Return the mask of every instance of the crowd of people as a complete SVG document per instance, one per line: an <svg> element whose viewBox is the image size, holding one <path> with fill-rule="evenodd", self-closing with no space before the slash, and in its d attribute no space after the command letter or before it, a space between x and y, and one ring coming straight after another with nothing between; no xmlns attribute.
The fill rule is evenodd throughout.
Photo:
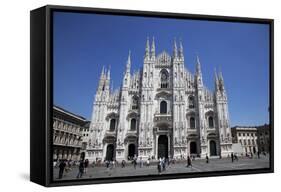
<svg viewBox="0 0 281 192"><path fill-rule="evenodd" d="M55 161L54 166L55 168L59 168L59 172L58 179L62 179L62 177L68 173L68 172L72 170L72 167L74 167L78 166L78 169L77 178L82 178L83 174L86 174L89 165L89 161L88 159L84 160L81 159L80 161L75 161L63 159L57 161Z"/></svg>
<svg viewBox="0 0 281 192"><path fill-rule="evenodd" d="M64 176L75 167L77 170L77 174L76 178L81 178L87 174L89 166L94 167L99 167L104 166L107 170L111 170L116 168L120 166L122 169L126 167L132 163L134 169L146 167L150 167L152 165L156 165L159 174L166 171L170 166L178 161L182 163L186 161L186 168L192 168L192 162L198 158L193 155L189 155L185 158L182 156L178 159L166 157L160 157L157 161L155 158L149 157L145 160L141 157L134 155L134 157L128 157L128 160L122 160L120 164L116 159L106 160L102 162L98 158L90 164L89 159L82 159L78 161L75 161L63 159L54 161L54 168L59 168L58 175L58 179L60 179ZM228 159L231 159L232 164L240 158L254 158L254 154L250 153L245 155L240 155L238 159L238 153L231 153L228 157ZM256 152L255 157L259 159L261 154L262 155L266 156L266 153ZM206 164L210 163L210 159L208 155L206 155L205 160ZM202 159L200 156L198 159ZM221 160L221 155L220 158Z"/></svg>

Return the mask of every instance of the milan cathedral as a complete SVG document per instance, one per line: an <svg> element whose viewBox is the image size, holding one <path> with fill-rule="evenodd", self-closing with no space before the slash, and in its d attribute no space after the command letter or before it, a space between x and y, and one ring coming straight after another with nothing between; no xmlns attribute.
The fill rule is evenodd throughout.
<svg viewBox="0 0 281 192"><path fill-rule="evenodd" d="M163 157L175 159L185 157L189 155L204 158L207 156L222 157L228 156L232 151L232 140L229 120L228 103L223 77L221 72L214 74L214 80L215 88L213 92L204 86L199 57L196 58L196 71L193 75L185 66L184 54L182 42L178 42L174 41L172 54L163 51L158 54L156 52L154 37L151 41L147 39L142 69L132 74L131 71L131 56L129 51L122 83L121 88L114 90L111 89L110 70L103 69L101 73L95 97L93 103L93 109L89 134L86 157L90 160L123 160L127 160L136 156L145 159L149 158L156 159Z"/></svg>

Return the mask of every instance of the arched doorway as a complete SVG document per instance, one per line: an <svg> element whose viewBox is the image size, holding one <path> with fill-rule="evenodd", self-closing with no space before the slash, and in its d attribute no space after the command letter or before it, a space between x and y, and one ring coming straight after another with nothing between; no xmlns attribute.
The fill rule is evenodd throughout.
<svg viewBox="0 0 281 192"><path fill-rule="evenodd" d="M196 142L190 142L190 154L197 154L197 147Z"/></svg>
<svg viewBox="0 0 281 192"><path fill-rule="evenodd" d="M216 142L212 140L210 142L210 156L216 156L217 155Z"/></svg>
<svg viewBox="0 0 281 192"><path fill-rule="evenodd" d="M160 135L158 139L158 158L163 157L169 158L168 157L168 137L165 135Z"/></svg>
<svg viewBox="0 0 281 192"><path fill-rule="evenodd" d="M135 144L129 144L128 149L128 159L132 159L135 155L136 154L135 151L136 147L135 149Z"/></svg>
<svg viewBox="0 0 281 192"><path fill-rule="evenodd" d="M113 144L109 144L107 145L106 156L106 160L112 161L114 156L114 145Z"/></svg>

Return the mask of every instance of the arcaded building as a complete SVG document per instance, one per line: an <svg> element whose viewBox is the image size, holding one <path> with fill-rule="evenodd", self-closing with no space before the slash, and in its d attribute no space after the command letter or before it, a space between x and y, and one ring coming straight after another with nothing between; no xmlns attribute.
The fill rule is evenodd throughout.
<svg viewBox="0 0 281 192"><path fill-rule="evenodd" d="M71 160L76 161L81 159L79 158L85 158L85 153L81 154L82 143L83 137L83 131L88 121L85 118L68 111L62 108L57 106L53 106L53 160L55 161L63 159Z"/></svg>
<svg viewBox="0 0 281 192"><path fill-rule="evenodd" d="M151 42L147 39L143 57L143 66L137 71L131 74L131 64L134 60L129 53L124 72L122 84L120 88L115 90L111 90L111 79L110 70L103 69L100 76L96 93L94 97L93 106L93 110L89 132L87 151L86 156L91 160L101 159L102 160L109 159L126 160L134 156L142 157L143 159L150 158L168 157L173 158L181 158L190 155L194 155L204 158L207 156L226 156L232 152L232 141L229 118L227 94L225 88L222 73L214 74L214 81L215 89L211 91L204 84L199 58L194 58L195 64L185 63L183 47L181 42L173 44L173 53L171 54L165 51L156 51L154 37ZM197 69L194 75L186 66L193 66Z"/></svg>

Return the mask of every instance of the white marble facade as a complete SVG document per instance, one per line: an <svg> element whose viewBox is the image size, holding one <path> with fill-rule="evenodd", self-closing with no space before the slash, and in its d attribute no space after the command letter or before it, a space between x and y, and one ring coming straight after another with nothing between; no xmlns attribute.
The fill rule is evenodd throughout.
<svg viewBox="0 0 281 192"><path fill-rule="evenodd" d="M144 159L149 157L156 159L160 157L179 158L186 157L188 155L194 155L204 158L207 156L226 156L232 152L232 143L229 119L227 95L225 89L223 77L221 71L217 76L216 71L214 77L215 90L211 91L204 85L200 62L198 56L196 59L196 71L193 75L185 66L183 47L182 43L174 41L172 55L164 51L156 53L154 38L151 40L147 39L142 69L132 74L131 71L131 59L130 52L127 60L121 88L116 90L111 90L110 69L102 70L93 104L93 110L88 140L86 157L91 160L102 159L100 160L109 159L126 160L135 155Z"/></svg>

